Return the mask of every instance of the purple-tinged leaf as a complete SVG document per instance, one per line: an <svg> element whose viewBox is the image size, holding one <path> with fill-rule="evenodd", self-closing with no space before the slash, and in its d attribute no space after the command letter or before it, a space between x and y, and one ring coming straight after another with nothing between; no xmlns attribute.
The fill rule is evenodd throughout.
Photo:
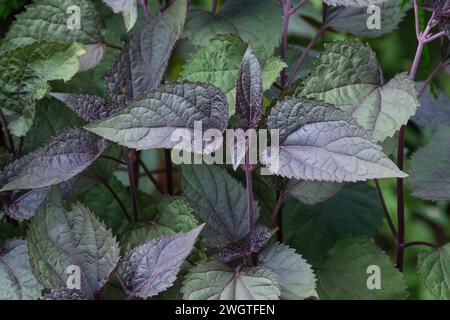
<svg viewBox="0 0 450 320"><path fill-rule="evenodd" d="M120 250L115 238L103 223L99 221L92 211L78 202L72 204L69 210L65 209L61 199L61 194L57 188L53 188L48 201L40 207L30 223L27 235L30 260L34 273L41 284L48 289L59 289L66 286L71 273L67 271L75 272L78 268L80 276L80 289L86 298L93 298L97 292L103 288L118 263Z"/></svg>
<svg viewBox="0 0 450 320"><path fill-rule="evenodd" d="M174 282L182 264L191 252L200 233L204 225L202 225L186 233L178 233L173 235L160 237L140 246L125 254L117 269L118 276L125 290L128 295L143 298L147 298L157 294L172 286Z"/></svg>
<svg viewBox="0 0 450 320"><path fill-rule="evenodd" d="M207 245L214 248L226 246L231 243L236 243L247 236L250 231L247 215L247 203L246 192L243 186L223 169L210 165L183 165L182 170L181 183L184 195L194 210L193 215L201 221L206 223L204 235ZM259 208L256 201L254 203L254 222L259 218Z"/></svg>
<svg viewBox="0 0 450 320"><path fill-rule="evenodd" d="M450 0L425 0L423 6L426 8L431 9L436 12L437 15L440 16L450 15Z"/></svg>
<svg viewBox="0 0 450 320"><path fill-rule="evenodd" d="M124 105L137 98L142 96L147 92L160 84L165 72L173 49L183 30L187 12L187 0L175 0L172 5L157 16L153 17L147 24L137 31L128 35L127 42L123 50L121 55L112 68L106 80L110 95L117 104Z"/></svg>
<svg viewBox="0 0 450 320"><path fill-rule="evenodd" d="M270 150L272 156L263 155L263 160L272 173L285 177L303 180L341 182L347 182L363 181L375 178L400 177L407 177L390 159L382 153L381 148L373 140L369 133L357 124L349 115L327 103L299 98L287 98L277 103L271 111L268 120L268 129L279 129L280 150Z"/></svg>
<svg viewBox="0 0 450 320"><path fill-rule="evenodd" d="M21 239L14 239L7 242L0 250L0 300L33 300L39 298L41 294L42 287L37 280L33 273L29 260L28 250L26 241Z"/></svg>
<svg viewBox="0 0 450 320"><path fill-rule="evenodd" d="M336 6L355 7L368 7L372 5L378 5L383 3L387 1L388 0L324 0L325 3L332 6Z"/></svg>
<svg viewBox="0 0 450 320"><path fill-rule="evenodd" d="M241 64L236 87L236 113L242 126L246 128L255 128L260 121L263 109L262 103L263 101L263 91L261 67L251 47L249 46L245 53Z"/></svg>
<svg viewBox="0 0 450 320"><path fill-rule="evenodd" d="M86 300L86 298L81 290L64 288L60 288L62 289L55 289L48 293L42 296L39 300Z"/></svg>
<svg viewBox="0 0 450 320"><path fill-rule="evenodd" d="M94 142L86 131L79 128L73 128L64 131L52 139L48 144L25 156L20 158L8 165L0 175L0 183L3 187L0 191L8 191L16 189L36 189L51 186L69 180L90 166L99 156L104 150L106 146L105 141Z"/></svg>
<svg viewBox="0 0 450 320"><path fill-rule="evenodd" d="M152 90L139 99L134 101L124 108L102 121L88 125L86 129L118 144L139 150L155 148L171 148L182 149L189 142L186 148L188 152L192 152L191 148L194 142L194 130L196 122L201 123L201 130L216 129L222 133L228 125L228 107L226 99L219 89L209 84L185 82L182 83L169 83ZM216 148L220 146L216 141L204 142L204 148ZM177 132L176 137L171 136Z"/></svg>
<svg viewBox="0 0 450 320"><path fill-rule="evenodd" d="M420 98L421 107L417 111L415 115L412 119L416 124L423 128L434 130L437 126L441 124L445 125L450 126L450 96L445 92L441 90L438 91L438 99L435 98L431 92L428 86L423 93Z"/></svg>
<svg viewBox="0 0 450 320"><path fill-rule="evenodd" d="M124 11L129 10L129 9L133 4L136 0L103 0L104 3L112 9L114 13L118 13Z"/></svg>
<svg viewBox="0 0 450 320"><path fill-rule="evenodd" d="M97 96L87 95L68 93L51 93L51 95L66 105L72 110L79 116L83 119L89 122L101 121L111 115L118 110L118 107L106 101L102 98Z"/></svg>
<svg viewBox="0 0 450 320"><path fill-rule="evenodd" d="M268 242L272 235L272 231L268 227L264 226L258 226L253 229L246 238L236 243L230 244L221 249L216 253L215 258L222 262L227 263L241 257L247 256L254 253L258 253Z"/></svg>

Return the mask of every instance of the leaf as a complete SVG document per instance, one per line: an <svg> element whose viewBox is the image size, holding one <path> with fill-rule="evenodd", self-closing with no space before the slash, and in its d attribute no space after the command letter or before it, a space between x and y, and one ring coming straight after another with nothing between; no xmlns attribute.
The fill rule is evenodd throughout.
<svg viewBox="0 0 450 320"><path fill-rule="evenodd" d="M24 136L32 124L35 110L35 101L43 98L48 88L48 81L60 79L67 81L76 74L79 68L79 62L78 57L85 53L85 49L79 44L75 43L68 45L41 42L10 51L0 56L0 104L5 115L8 121L8 126L11 132L17 136Z"/></svg>
<svg viewBox="0 0 450 320"><path fill-rule="evenodd" d="M262 104L263 100L262 71L258 61L251 47L248 47L245 53L241 64L236 87L236 113L240 121L242 127L246 127L255 128L261 119L263 108Z"/></svg>
<svg viewBox="0 0 450 320"><path fill-rule="evenodd" d="M269 241L272 235L272 231L268 227L264 226L256 226L244 239L237 243L232 243L220 249L214 257L218 260L225 263L232 261L245 256L248 256L254 253L258 253Z"/></svg>
<svg viewBox="0 0 450 320"><path fill-rule="evenodd" d="M184 198L178 197L168 197L161 201L158 206L159 215L158 220L159 223L177 232L186 232L191 230L197 227L198 223L193 214L193 210L192 209Z"/></svg>
<svg viewBox="0 0 450 320"><path fill-rule="evenodd" d="M42 287L37 281L33 273L29 262L27 244L25 240L15 239L7 242L0 250L0 300L34 300L40 297L41 293Z"/></svg>
<svg viewBox="0 0 450 320"><path fill-rule="evenodd" d="M143 298L147 298L155 295L171 286L176 279L176 276L180 269L181 265L193 249L197 238L201 231L204 225L202 225L187 233L178 233L170 236L160 237L134 249L125 255L118 267L117 273L122 284L128 295Z"/></svg>
<svg viewBox="0 0 450 320"><path fill-rule="evenodd" d="M171 229L155 222L151 222L149 223L142 223L132 224L128 226L123 233L120 239L121 246L122 252L127 252L150 241L163 236L168 236L176 233Z"/></svg>
<svg viewBox="0 0 450 320"><path fill-rule="evenodd" d="M278 47L280 43L281 28L282 24L280 9L276 1L242 0L229 0L221 6L220 10L215 14L200 10L191 10L187 19L184 35L197 46L204 46L210 40L220 34L234 34L250 44L254 50L259 61L263 62L273 55L274 49Z"/></svg>
<svg viewBox="0 0 450 320"><path fill-rule="evenodd" d="M112 9L114 13L117 13L122 12L128 10L133 6L133 2L136 2L136 0L104 0L102 1Z"/></svg>
<svg viewBox="0 0 450 320"><path fill-rule="evenodd" d="M212 261L211 262L203 263L191 269L189 275L185 278L181 291L185 300L278 300L280 295L280 290L278 284L276 275L268 269L260 267L253 267L233 270L226 265Z"/></svg>
<svg viewBox="0 0 450 320"><path fill-rule="evenodd" d="M344 238L352 236L357 236L374 238L382 223L384 217L382 208L377 194L374 188L362 183L345 185L339 193L327 201L311 206L292 201L287 201L283 212L285 236L285 242L300 252L312 263L316 266L322 259L328 250L333 247L338 240Z"/></svg>
<svg viewBox="0 0 450 320"><path fill-rule="evenodd" d="M305 204L313 205L327 200L337 194L342 188L344 184L333 183L335 182L309 181L301 181L292 179L287 183L286 188L288 193Z"/></svg>
<svg viewBox="0 0 450 320"><path fill-rule="evenodd" d="M441 90L438 90L438 94L439 98L437 99L434 97L429 87L428 86L422 95L421 94L420 101L421 107L417 109L416 115L411 120L418 125L423 128L433 130L437 128L440 124L450 126L450 96L445 92Z"/></svg>
<svg viewBox="0 0 450 320"><path fill-rule="evenodd" d="M187 199L194 210L194 216L201 221L206 223L204 234L206 240L206 244L211 247L222 247L228 244L237 242L247 236L250 231L247 215L247 203L246 192L242 185L228 174L225 170L214 166L204 165L183 165L181 175L181 185L183 190L183 194ZM259 214L259 209L255 200L254 209L254 221L257 221Z"/></svg>
<svg viewBox="0 0 450 320"><path fill-rule="evenodd" d="M131 7L124 11L122 11L122 14L124 22L125 27L128 33L131 29L132 29L135 24L137 20L138 15L137 4L136 0L133 0L132 3Z"/></svg>
<svg viewBox="0 0 450 320"><path fill-rule="evenodd" d="M84 130L77 128L73 128L64 131L52 139L48 144L29 154L14 161L5 168L0 177L0 185L4 185L0 191L7 191L17 189L30 189L41 188L51 186L68 180L80 173L92 164L104 150L105 146L104 141L94 142Z"/></svg>
<svg viewBox="0 0 450 320"><path fill-rule="evenodd" d="M450 127L445 126L441 126L437 128L428 145L418 150L411 158L411 175L409 179L411 190L413 195L422 199L437 201L441 200L444 201L450 200Z"/></svg>
<svg viewBox="0 0 450 320"><path fill-rule="evenodd" d="M14 191L3 201L2 208L9 217L16 220L30 219L34 215L36 211L42 203L46 200L48 195L50 191L50 187L35 189Z"/></svg>
<svg viewBox="0 0 450 320"><path fill-rule="evenodd" d="M278 242L272 244L261 252L259 256L260 265L273 271L277 276L281 291L281 299L292 300L306 299L312 297L317 297L316 286L316 278L310 265L303 259L301 255L296 254L294 250Z"/></svg>
<svg viewBox="0 0 450 320"><path fill-rule="evenodd" d="M402 275L395 267L390 258L371 241L363 239L354 238L339 241L334 248L329 251L327 258L318 270L318 285L319 297L323 300L337 299L348 300L352 299L365 300L384 300L405 299L408 295ZM379 268L380 289L369 289L367 284L372 283L370 277L376 275L368 269L371 265Z"/></svg>
<svg viewBox="0 0 450 320"><path fill-rule="evenodd" d="M325 3L329 5L336 6L357 7L367 7L371 5L377 5L387 1L388 0L324 0Z"/></svg>
<svg viewBox="0 0 450 320"><path fill-rule="evenodd" d="M203 47L197 50L183 67L181 74L182 79L190 81L197 81L209 83L218 87L226 95L230 110L230 114L234 113L236 98L236 85L239 74L241 62L246 51L247 46L238 36L230 35L220 35L212 39ZM262 64L263 91L268 90L278 77L281 70L285 65L282 61L275 57L271 57Z"/></svg>
<svg viewBox="0 0 450 320"><path fill-rule="evenodd" d="M325 49L320 58L313 67L311 73L304 82L304 86L298 95L331 103L345 112L352 115L362 127L370 132L376 140L383 141L388 137L392 137L401 126L406 124L411 116L415 114L416 110L419 105L414 82L407 74L403 73L397 75L385 85L381 87L381 79L380 70L374 53L369 46L357 41L338 41L331 43L325 44Z"/></svg>
<svg viewBox="0 0 450 320"><path fill-rule="evenodd" d="M160 84L165 72L173 49L182 32L186 17L187 11L187 0L176 0L161 14L151 19L148 23L138 30L128 35L127 41L121 55L112 68L106 79L108 91L113 101L120 105L124 105L142 96L150 90L155 88Z"/></svg>
<svg viewBox="0 0 450 320"><path fill-rule="evenodd" d="M397 29L399 25L405 17L406 13L412 6L407 5L402 8L396 1L386 1L378 5L380 9L380 29L369 29L367 25L368 24L368 20L373 14L373 12L368 12L367 7L352 7L336 6L326 7L324 20L324 24L337 30L358 36L375 38L391 32Z"/></svg>
<svg viewBox="0 0 450 320"><path fill-rule="evenodd" d="M28 244L30 255L30 260L34 273L40 282L48 289L58 289L66 286L66 282L69 276L67 267L74 265L80 268L81 280L81 290L86 298L92 298L96 292L102 288L108 280L111 273L118 263L120 250L116 241L110 231L106 229L103 223L99 222L91 211L80 203L72 204L70 211L63 208L58 190L53 190L50 199L45 205L41 206L32 220L28 230Z"/></svg>
<svg viewBox="0 0 450 320"><path fill-rule="evenodd" d="M92 44L103 43L103 34L102 25L99 17L92 2L88 0L36 0L31 4L26 7L26 11L16 16L16 20L12 24L1 44L0 51L5 51L28 45L37 42L45 41L66 44L77 42L85 44ZM75 28L69 29L68 26L76 17L80 18L81 25L80 29ZM79 7L79 14L71 9L74 5Z"/></svg>
<svg viewBox="0 0 450 320"><path fill-rule="evenodd" d="M99 122L86 126L86 129L118 144L139 150L155 148L179 148L179 140L171 141L172 134L176 131L184 130L183 139L194 139L194 123L201 120L203 130L211 129L217 129L222 132L226 129L228 122L227 103L225 98L218 89L211 85L185 82L183 83L165 84L156 89L149 92L142 98L131 103L125 108ZM209 146L214 145L212 142Z"/></svg>
<svg viewBox="0 0 450 320"><path fill-rule="evenodd" d="M362 181L375 178L400 177L406 177L405 173L401 172L392 161L385 156L366 131L355 123L350 117L343 112L326 103L298 98L287 98L279 102L271 111L268 120L268 129L279 129L279 150L272 150L273 154L268 159L267 155L263 155L263 160L271 172L284 177L297 179L338 182L351 181ZM278 162L272 159L278 156Z"/></svg>
<svg viewBox="0 0 450 320"><path fill-rule="evenodd" d="M78 71L79 72L83 72L94 68L100 63L103 58L105 54L106 49L106 45L102 44L92 44L90 45L85 45L85 48L87 52L79 57L80 63L80 67Z"/></svg>
<svg viewBox="0 0 450 320"><path fill-rule="evenodd" d="M39 299L41 300L84 300L86 299L82 291L81 290L73 289L62 288L60 289L51 290L51 292L46 294Z"/></svg>
<svg viewBox="0 0 450 320"><path fill-rule="evenodd" d="M450 244L445 244L447 245L437 248L436 250L420 252L418 256L418 271L425 286L436 299L446 300L450 299Z"/></svg>
<svg viewBox="0 0 450 320"><path fill-rule="evenodd" d="M118 107L106 101L100 97L90 95L86 95L67 93L51 93L51 97L52 96L62 102L83 119L90 122L100 121L108 117L117 111L118 111Z"/></svg>

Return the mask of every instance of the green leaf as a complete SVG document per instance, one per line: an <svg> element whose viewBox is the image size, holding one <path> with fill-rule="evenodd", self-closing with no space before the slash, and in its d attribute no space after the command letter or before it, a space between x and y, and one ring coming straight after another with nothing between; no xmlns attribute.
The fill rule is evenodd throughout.
<svg viewBox="0 0 450 320"><path fill-rule="evenodd" d="M156 148L179 148L180 141L171 139L173 133L184 129L183 141L194 138L194 123L202 120L202 130L213 128L223 132L228 124L228 110L226 99L215 86L185 82L185 83L164 84L158 88L147 93L144 97L129 104L126 108L122 109L105 119L85 127L88 130L121 145L138 150ZM214 145L212 142L209 146Z"/></svg>
<svg viewBox="0 0 450 320"><path fill-rule="evenodd" d="M228 244L237 242L245 237L250 231L247 215L247 204L246 191L242 185L228 174L225 170L218 167L207 165L183 165L182 169L181 186L182 184L183 193L194 209L194 215L201 221L206 223L204 234L206 240L206 244L211 247L222 247ZM256 221L259 215L259 209L255 200L254 209L254 221Z"/></svg>
<svg viewBox="0 0 450 320"><path fill-rule="evenodd" d="M238 36L246 42L250 43L260 61L265 61L274 54L274 49L278 47L280 43L281 28L282 24L280 9L276 1L272 0L267 1L251 0L228 0L220 9L216 14L199 10L191 10L189 14L185 29L185 36L192 41L195 46L204 46L211 39L220 34L233 34Z"/></svg>
<svg viewBox="0 0 450 320"><path fill-rule="evenodd" d="M339 182L354 181L363 181L374 178L403 177L408 176L398 169L396 165L382 153L381 148L375 144L367 131L362 128L348 115L327 103L299 98L288 97L278 103L271 110L268 120L268 129L279 129L279 148L271 150L274 154L269 157L265 153L262 160L271 172L284 177L305 180Z"/></svg>
<svg viewBox="0 0 450 320"><path fill-rule="evenodd" d="M67 81L79 70L79 56L85 53L85 49L80 44L76 43L68 45L41 42L10 51L0 56L0 104L9 124L8 126L12 133L17 136L24 136L32 124L35 111L35 101L43 98L48 88L48 81L60 79Z"/></svg>
<svg viewBox="0 0 450 320"><path fill-rule="evenodd" d="M158 206L159 215L158 220L159 223L177 232L186 232L191 230L197 227L198 223L193 214L193 209L189 205L185 199L180 197L168 197L161 201Z"/></svg>
<svg viewBox="0 0 450 320"><path fill-rule="evenodd" d="M339 241L334 248L330 250L324 263L318 268L318 278L319 298L325 300L333 299L382 300L405 299L408 295L402 274L397 270L388 256L371 241L364 239L353 238ZM380 284L380 289L375 288L369 289L373 283L371 277L375 277L379 276ZM372 272L370 267L379 270L379 274Z"/></svg>
<svg viewBox="0 0 450 320"><path fill-rule="evenodd" d="M124 255L118 267L117 274L124 288L128 295L144 298L144 299L155 295L172 286L174 282L182 264L194 247L196 240L204 225L202 225L191 231L186 233L179 233L172 235L158 238L136 248Z"/></svg>
<svg viewBox="0 0 450 320"><path fill-rule="evenodd" d="M132 0L132 5L126 10L122 11L122 14L124 22L125 27L128 33L131 30L135 24L137 20L138 15L137 4L136 0L134 0L133 2Z"/></svg>
<svg viewBox="0 0 450 320"><path fill-rule="evenodd" d="M103 42L103 32L101 23L92 1L86 0L36 0L26 7L26 11L16 16L16 18L2 42L0 47L0 51L10 50L19 47L42 41L53 42L64 44L70 44L74 42L79 42L85 44L95 44ZM80 19L81 25L80 29L69 29L68 25L72 21L71 17ZM68 10L71 6L78 6L80 10L79 17L76 12Z"/></svg>
<svg viewBox="0 0 450 320"><path fill-rule="evenodd" d="M260 267L255 267L239 269L234 270L226 265L212 261L213 262L203 263L193 268L183 283L182 291L184 300L278 300L281 293L278 284L276 274L268 269Z"/></svg>
<svg viewBox="0 0 450 320"><path fill-rule="evenodd" d="M289 194L299 200L305 204L313 205L324 201L336 195L342 188L344 184L333 183L335 182L309 181L301 181L292 179L287 182L286 189Z"/></svg>
<svg viewBox="0 0 450 320"><path fill-rule="evenodd" d="M418 271L425 286L436 299L446 300L450 300L450 244L446 244L445 246L437 248L436 250L420 252L418 256Z"/></svg>
<svg viewBox="0 0 450 320"><path fill-rule="evenodd" d="M247 48L247 44L242 41L239 37L229 34L227 35L220 35L212 39L203 47L197 50L183 67L181 75L182 79L210 83L218 87L226 96L230 109L230 113L234 113L236 97L236 85L242 60ZM281 70L285 65L279 58L271 57L266 60L260 60L262 67L263 90L268 90L278 77Z"/></svg>
<svg viewBox="0 0 450 320"><path fill-rule="evenodd" d="M0 185L2 185L1 191L8 191L16 189L33 189L46 187L58 184L62 182L67 181L83 171L93 163L105 149L105 142L101 140L95 143L91 138L88 133L78 128L72 128L64 131L55 137L48 143L44 146L16 160L7 166L0 175Z"/></svg>
<svg viewBox="0 0 450 320"><path fill-rule="evenodd" d="M374 53L369 46L357 41L338 41L331 43L325 44L325 49L320 58L314 65L310 74L304 82L304 87L300 88L297 95L324 101L334 105L353 116L362 127L370 132L376 140L383 141L388 137L392 137L401 126L406 124L411 116L415 114L416 110L419 105L414 82L406 73L396 75L391 81L382 87L381 73Z"/></svg>
<svg viewBox="0 0 450 320"><path fill-rule="evenodd" d="M259 256L261 266L265 267L273 271L277 276L281 291L281 299L292 300L305 299L311 297L317 297L316 286L316 278L310 265L299 255L295 253L295 250L277 242L264 249Z"/></svg>
<svg viewBox="0 0 450 320"><path fill-rule="evenodd" d="M450 199L450 127L444 126L440 126L433 135L428 145L418 150L411 158L411 174L409 181L413 195L423 199L437 201L441 200L446 201Z"/></svg>
<svg viewBox="0 0 450 320"><path fill-rule="evenodd" d="M49 289L58 289L66 286L66 282L68 278L67 268L72 265L79 267L81 274L81 290L87 298L92 298L96 292L104 286L119 260L119 246L109 230L100 222L88 208L79 203L72 204L70 211L63 208L58 190L54 189L49 202L42 206L32 220L28 230L28 244L31 264L34 272L40 283Z"/></svg>
<svg viewBox="0 0 450 320"><path fill-rule="evenodd" d="M124 105L142 96L147 92L160 84L165 72L173 49L183 30L187 12L187 0L176 0L161 14L154 17L145 25L138 30L128 35L127 42L123 50L121 55L110 71L106 79L108 91L110 95L117 104Z"/></svg>
<svg viewBox="0 0 450 320"><path fill-rule="evenodd" d="M366 7L347 7L341 6L331 7L327 7L325 13L324 24L335 29L354 35L364 37L369 37L373 38L382 36L396 30L408 11L412 7L409 5L402 7L399 5L397 1L386 1L378 5L380 9L380 28L369 29L367 25L370 17L375 13L371 12L368 12Z"/></svg>
<svg viewBox="0 0 450 320"><path fill-rule="evenodd" d="M41 295L42 286L37 281L32 271L29 259L27 244L26 240L14 239L6 243L0 250L0 300L34 300L40 297Z"/></svg>
<svg viewBox="0 0 450 320"><path fill-rule="evenodd" d="M374 237L382 223L383 213L376 191L371 187L362 183L357 184L346 184L337 195L326 201L313 206L301 204L300 202L287 201L283 213L284 221L285 239L286 243L293 247L315 265L319 263L329 249L333 247L338 240L346 237L355 236Z"/></svg>

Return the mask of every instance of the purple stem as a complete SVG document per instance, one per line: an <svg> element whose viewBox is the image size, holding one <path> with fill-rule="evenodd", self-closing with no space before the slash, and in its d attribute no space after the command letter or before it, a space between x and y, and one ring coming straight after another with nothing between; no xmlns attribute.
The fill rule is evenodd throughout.
<svg viewBox="0 0 450 320"><path fill-rule="evenodd" d="M288 32L289 21L292 3L292 0L286 0L280 2L282 7L283 19L283 26L281 39L280 50L280 56L283 61L286 61L287 44ZM281 88L285 88L287 84L287 77L285 67L281 72L280 76Z"/></svg>
<svg viewBox="0 0 450 320"><path fill-rule="evenodd" d="M252 167L246 163L244 167L245 175L246 179L247 203L248 212L247 213L248 218L248 222L250 230L251 232L254 228L254 224L253 193L252 172Z"/></svg>
<svg viewBox="0 0 450 320"><path fill-rule="evenodd" d="M145 15L147 20L150 20L151 16L151 12L148 5L148 0L140 0L140 3L143 8Z"/></svg>

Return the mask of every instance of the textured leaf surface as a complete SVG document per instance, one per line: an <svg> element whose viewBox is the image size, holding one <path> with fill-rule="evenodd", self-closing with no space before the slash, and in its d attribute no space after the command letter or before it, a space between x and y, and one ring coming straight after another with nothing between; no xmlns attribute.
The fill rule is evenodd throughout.
<svg viewBox="0 0 450 320"><path fill-rule="evenodd" d="M172 5L161 14L151 19L148 23L138 30L128 35L127 43L124 48L121 55L112 68L106 79L109 92L110 95L116 103L123 105L143 95L150 90L158 86L163 78L165 72L173 49L182 32L186 17L187 11L187 0L176 0Z"/></svg>
<svg viewBox="0 0 450 320"><path fill-rule="evenodd" d="M428 87L421 96L420 99L421 107L417 111L415 115L411 120L423 128L434 130L439 124L450 126L450 96L445 92L441 90L438 91L438 99L435 98Z"/></svg>
<svg viewBox="0 0 450 320"><path fill-rule="evenodd" d="M388 256L371 241L363 239L345 239L337 243L335 247L329 251L327 258L324 263L320 266L318 273L318 278L319 298L324 300L333 299L383 300L400 299L405 299L408 295L402 275L395 267L393 263ZM368 266L379 266L381 275L381 289L370 290L366 284L371 273L367 273Z"/></svg>
<svg viewBox="0 0 450 320"><path fill-rule="evenodd" d="M203 130L212 129L217 129L222 132L226 129L228 122L228 108L226 99L216 87L210 85L185 82L183 83L167 84L149 92L145 96L100 122L89 125L86 129L121 145L140 150L155 148L172 148L179 144L178 140L172 140L172 135L175 130L185 129L184 139L194 139L194 122L201 121Z"/></svg>
<svg viewBox="0 0 450 320"><path fill-rule="evenodd" d="M51 290L51 292L46 294L42 297L41 296L40 300L84 300L86 299L82 291L81 290L62 288L60 289Z"/></svg>
<svg viewBox="0 0 450 320"><path fill-rule="evenodd" d="M79 203L73 204L70 210L65 210L62 205L59 193L54 190L49 201L38 210L28 229L28 245L30 253L30 261L34 272L40 283L49 289L58 289L66 286L68 274L67 267L74 265L80 267L81 277L81 290L87 298L92 298L96 292L104 286L119 260L119 247L111 232L100 222L96 218L90 210Z"/></svg>
<svg viewBox="0 0 450 320"><path fill-rule="evenodd" d="M436 299L446 300L450 300L450 243L433 251L425 251L418 254L418 271L425 286Z"/></svg>
<svg viewBox="0 0 450 320"><path fill-rule="evenodd" d="M250 254L257 253L268 243L272 235L272 231L268 227L264 226L256 226L245 238L237 243L232 243L224 247L219 249L215 256L215 258L222 262L227 263L229 262L245 256L249 256Z"/></svg>
<svg viewBox="0 0 450 320"><path fill-rule="evenodd" d="M246 42L250 43L260 61L265 61L274 54L274 49L278 47L280 43L281 28L282 24L280 9L276 1L244 0L228 0L220 9L216 14L199 10L194 10L190 11L185 30L185 36L191 40L195 46L204 46L211 39L220 34L233 34L238 36Z"/></svg>
<svg viewBox="0 0 450 320"><path fill-rule="evenodd" d="M296 254L295 250L277 242L272 244L261 252L259 259L261 266L265 267L271 270L276 274L281 290L281 299L292 300L305 299L311 297L317 297L316 286L316 279L313 271L311 267L300 255Z"/></svg>
<svg viewBox="0 0 450 320"><path fill-rule="evenodd" d="M445 201L450 199L450 127L444 126L440 126L435 132L428 145L420 149L412 156L411 163L411 174L409 181L413 195L423 199L436 201L441 200Z"/></svg>
<svg viewBox="0 0 450 320"><path fill-rule="evenodd" d="M104 100L103 98L95 96L67 93L51 93L51 95L62 102L72 110L79 116L83 119L89 122L101 121L114 113L118 110L118 107Z"/></svg>
<svg viewBox="0 0 450 320"><path fill-rule="evenodd" d="M193 210L192 209L184 198L178 197L170 197L166 198L158 204L158 209L159 213L158 222L167 227L168 227L176 232L186 232L191 230L195 228L198 224L198 223L193 214Z"/></svg>
<svg viewBox="0 0 450 320"><path fill-rule="evenodd" d="M115 13L117 13L128 10L133 4L133 2L136 2L136 0L103 0L103 2L109 6L113 11Z"/></svg>
<svg viewBox="0 0 450 320"><path fill-rule="evenodd" d="M16 18L2 42L0 46L0 51L8 50L38 42L45 41L66 44L70 44L74 42L79 42L85 44L95 44L103 42L103 32L101 23L92 1L86 0L35 0L32 4L28 5L26 11L16 16ZM74 12L67 9L74 5L80 7L81 28L68 29L68 20Z"/></svg>
<svg viewBox="0 0 450 320"><path fill-rule="evenodd" d="M383 141L388 137L392 137L395 132L399 130L401 126L407 123L410 117L414 115L419 104L414 83L407 74L403 73L397 75L384 86L381 86L381 75L375 54L369 46L357 41L338 41L331 43L325 44L325 49L320 58L313 67L311 73L304 82L304 87L300 89L299 95L331 103L354 117L361 126L370 132L376 140Z"/></svg>
<svg viewBox="0 0 450 320"><path fill-rule="evenodd" d="M159 237L171 235L175 233L172 229L157 223L139 223L137 224L129 225L120 237L120 241L122 252L127 252L133 250L133 249Z"/></svg>
<svg viewBox="0 0 450 320"><path fill-rule="evenodd" d="M365 184L362 183L358 184L349 184L344 186L342 190L337 195L326 201L313 206L302 204L298 202L288 201L284 213L284 221L285 239L286 243L293 247L315 265L321 260L329 249L333 247L338 240L346 237L355 236L374 237L381 224L384 216L377 193L374 189Z"/></svg>
<svg viewBox="0 0 450 320"><path fill-rule="evenodd" d="M240 70L241 63L245 54L247 46L239 37L232 35L220 35L210 40L204 47L197 50L190 59L183 67L181 77L186 80L210 83L216 86L226 95L230 108L230 112L233 113L235 108L236 94L236 86ZM283 62L275 57L271 57L266 60L260 60L262 65L262 82L263 90L267 90L278 77L281 69L285 66Z"/></svg>
<svg viewBox="0 0 450 320"><path fill-rule="evenodd" d="M91 44L89 45L85 45L85 48L87 52L79 57L80 63L80 67L78 72L82 72L95 68L101 61L105 55L106 51L106 45L102 44Z"/></svg>
<svg viewBox="0 0 450 320"><path fill-rule="evenodd" d="M335 6L327 7L324 22L328 26L338 30L358 36L367 37L378 37L391 32L398 28L399 25L405 16L406 11L410 9L411 5L406 5L402 8L397 1L390 1L386 1L379 5L380 9L380 23L381 29L369 29L367 25L369 17L371 17L373 13L368 13L366 7L353 7Z"/></svg>
<svg viewBox="0 0 450 320"><path fill-rule="evenodd" d="M55 137L45 146L16 160L7 166L0 176L0 184L3 185L1 191L5 191L17 189L31 189L47 187L53 185L66 181L83 171L96 160L98 156L102 153L105 147L104 141L100 141L96 143L91 139L88 133L78 128L75 128L66 130Z"/></svg>
<svg viewBox="0 0 450 320"><path fill-rule="evenodd" d="M180 233L169 236L158 238L136 248L124 256L118 268L117 273L122 284L125 290L129 295L143 298L147 298L155 295L171 286L176 279L176 276L180 269L181 265L193 249L197 238L204 225L201 226L187 233Z"/></svg>
<svg viewBox="0 0 450 320"><path fill-rule="evenodd" d="M42 286L37 281L33 274L29 260L27 244L25 240L16 239L8 242L0 249L0 300L34 300L40 297Z"/></svg>
<svg viewBox="0 0 450 320"><path fill-rule="evenodd" d="M24 136L32 124L35 111L35 101L43 98L48 88L48 81L60 79L67 81L79 70L79 56L85 53L85 49L80 44L76 43L68 45L41 42L13 50L0 56L0 104L5 115L8 121L8 126L12 133L17 136Z"/></svg>
<svg viewBox="0 0 450 320"><path fill-rule="evenodd" d="M182 178L181 182L183 190L183 195L188 199L194 210L194 215L201 221L206 223L204 235L207 245L213 247L221 247L231 243L235 243L242 239L249 233L250 229L247 217L247 205L246 192L243 186L233 178L224 170L215 166L203 165L186 165L182 167ZM255 201L254 210L254 222L258 219L259 209Z"/></svg>
<svg viewBox="0 0 450 320"><path fill-rule="evenodd" d="M368 132L356 124L350 116L326 103L300 98L287 98L277 103L271 111L268 120L268 129L278 129L280 142L279 153L279 163L272 161L268 164L269 169L275 174L290 178L310 180L342 182L347 181L362 181L374 178L405 177L406 175L398 169L394 163L383 154L380 147L374 143ZM264 160L267 164L267 156Z"/></svg>
<svg viewBox="0 0 450 320"><path fill-rule="evenodd" d="M191 270L190 274L186 277L181 290L183 294L183 299L188 300L278 300L280 295L280 291L277 280L277 275L268 269L260 267L245 268L241 270L234 270L223 264L214 261L201 264Z"/></svg>
<svg viewBox="0 0 450 320"><path fill-rule="evenodd" d="M258 61L251 47L248 47L245 53L241 64L236 87L236 113L243 127L248 127L255 128L261 118L263 108L262 104L263 100L262 71Z"/></svg>
<svg viewBox="0 0 450 320"><path fill-rule="evenodd" d="M286 186L288 193L297 199L306 204L313 205L327 200L337 194L342 188L343 184L336 183L332 182L310 181L301 181L292 179L288 182Z"/></svg>

